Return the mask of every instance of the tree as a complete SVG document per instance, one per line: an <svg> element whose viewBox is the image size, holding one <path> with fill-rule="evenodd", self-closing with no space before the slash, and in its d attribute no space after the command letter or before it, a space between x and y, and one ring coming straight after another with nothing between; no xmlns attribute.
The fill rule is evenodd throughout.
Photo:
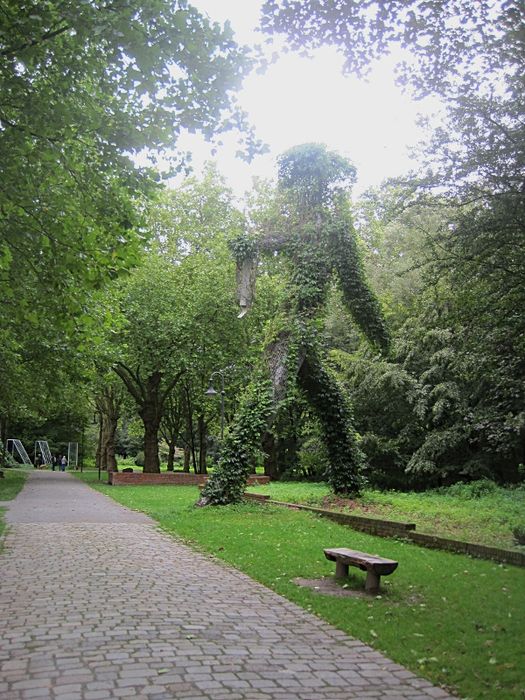
<svg viewBox="0 0 525 700"><path fill-rule="evenodd" d="M524 367L523 285L525 269L520 251L524 246L525 216L525 53L523 41L525 14L522 3L515 0L469 2L464 0L390 2L335 0L298 2L268 0L263 7L263 27L269 31L285 31L293 48L311 49L326 43L337 46L346 58L345 70L365 74L376 59L398 48L404 52L398 63L398 79L417 97L433 94L441 96L446 109L445 121L429 140L421 173L404 183L412 189L412 202L429 209L438 226L424 244L425 280L419 302L411 311L399 336L408 354L401 360L427 391L426 435L415 448L410 463L411 473L442 478L488 474L504 479L514 479L525 452L525 419L522 412ZM409 358L418 358L415 368Z"/></svg>
<svg viewBox="0 0 525 700"><path fill-rule="evenodd" d="M236 230L240 216L229 202L228 194L216 173L209 172L201 182L191 178L180 191L167 193L149 219L151 229L157 234L154 249L139 268L122 284L121 310L127 322L116 339L122 350L114 368L136 401L145 429L145 471L158 471L158 431L168 403L174 402L173 391L182 392L184 420L191 428L188 434L188 443L193 449L196 470L205 470L207 425L212 413L204 395L212 371L232 363L234 357L241 355L243 340L235 331L238 323L234 291L234 267L226 246L224 227L226 222ZM196 451L193 441L197 439L200 445Z"/></svg>
<svg viewBox="0 0 525 700"><path fill-rule="evenodd" d="M329 44L335 46L345 56L345 71L365 76L375 61L395 50L402 49L398 69L401 81L411 86L419 97L433 93L449 97L467 92L474 95L478 88L504 75L512 79L522 79L523 46L521 32L524 17L522 3L517 0L479 0L475 3L465 0L445 0L438 2L423 0L366 0L359 2L347 0L267 0L262 5L261 25L264 32L286 34L290 48L297 50L305 50Z"/></svg>
<svg viewBox="0 0 525 700"><path fill-rule="evenodd" d="M166 261L152 254L130 276L122 285L121 310L126 323L115 340L120 347L116 349L118 359L112 367L124 384L136 403L139 414L144 426L144 471L149 472L159 472L158 434L164 403L180 379L185 369L182 352L185 348L188 330L181 315L183 308L181 290L176 278L177 271Z"/></svg>
<svg viewBox="0 0 525 700"><path fill-rule="evenodd" d="M95 466L99 469L107 470L109 472L118 471L116 456L116 446L118 422L121 416L122 400L122 388L114 377L104 377L97 388L94 397L95 406L99 424L99 434L95 460Z"/></svg>
<svg viewBox="0 0 525 700"><path fill-rule="evenodd" d="M247 154L258 147L232 95L251 66L246 49L237 46L230 30L211 23L184 0L113 0L109 2L6 0L0 15L0 88L3 98L0 113L0 212L0 295L4 301L0 324L0 339L10 378L20 392L27 374L20 366L22 356L41 341L43 318L49 333L69 344L72 353L82 337L78 327L89 323L90 293L136 265L144 245L143 215L149 198L158 186L155 174L137 165L132 157L144 149L176 148L178 138L183 130L200 131L209 137L235 125L244 130ZM0 409L4 417L15 410L13 403ZM174 157L174 169L180 166L180 157Z"/></svg>
<svg viewBox="0 0 525 700"><path fill-rule="evenodd" d="M214 313L213 317L207 325L194 324L193 344L196 349L175 397L168 402L174 410L169 410L163 428L172 444L177 431L185 450L185 468L189 468L190 460L195 471L205 472L209 432L218 428L219 403L205 396L211 374L228 366L235 365L228 373L224 398L226 419L232 414L245 376L249 374L253 354L264 323L275 307L275 291L271 283L265 284L256 307L248 322L239 323L235 317L238 310L234 302L235 271L227 243L238 236L244 225L244 217L234 205L232 192L218 173L215 165L209 162L201 179L189 178L175 191L167 191L150 217L150 225L155 235L155 247L161 255L182 270L188 270L188 283L193 292L195 301Z"/></svg>

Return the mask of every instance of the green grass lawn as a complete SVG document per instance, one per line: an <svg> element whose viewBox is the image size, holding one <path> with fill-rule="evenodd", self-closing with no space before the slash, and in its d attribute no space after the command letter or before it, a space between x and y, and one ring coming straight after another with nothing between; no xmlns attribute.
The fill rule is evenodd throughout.
<svg viewBox="0 0 525 700"><path fill-rule="evenodd" d="M0 479L0 501L12 500L19 492L22 488L27 477L27 470L11 469L4 469L4 478Z"/></svg>
<svg viewBox="0 0 525 700"><path fill-rule="evenodd" d="M274 500L298 503L340 510L354 514L416 523L416 531L511 549L516 546L512 533L512 527L519 523L525 524L525 488L496 488L492 491L473 498L473 489L466 486L454 487L441 491L429 491L421 493L385 492L367 490L359 500L345 502L341 499L333 498L327 485L316 483L284 482L273 482L268 485L249 487L250 491L267 494Z"/></svg>
<svg viewBox="0 0 525 700"><path fill-rule="evenodd" d="M525 639L525 570L449 553L425 549L398 540L378 538L355 531L309 513L253 503L227 507L198 509L193 507L198 495L196 487L112 487L97 483L96 471L77 475L123 504L151 515L167 531L239 568L255 579L435 683L446 686L465 699L523 699L525 691L525 670L522 662ZM335 565L325 560L322 549L328 546L346 546L396 559L400 562L398 570L391 576L383 579L384 589L381 596L339 598L322 595L292 583L295 577L315 579L333 575ZM365 575L357 570L348 580L349 589L362 589Z"/></svg>
<svg viewBox="0 0 525 700"><path fill-rule="evenodd" d="M4 469L4 478L0 479L0 501L12 500L19 492L23 487L27 474L27 470L8 469ZM0 538L2 535L5 528L4 518L5 510L4 508L0 508Z"/></svg>

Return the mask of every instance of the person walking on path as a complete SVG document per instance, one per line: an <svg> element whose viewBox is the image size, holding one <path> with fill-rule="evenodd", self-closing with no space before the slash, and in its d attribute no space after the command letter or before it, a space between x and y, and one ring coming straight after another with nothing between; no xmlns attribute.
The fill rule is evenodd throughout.
<svg viewBox="0 0 525 700"><path fill-rule="evenodd" d="M60 468L62 472L65 472L67 464L67 459L65 455L63 455L60 461Z"/></svg>

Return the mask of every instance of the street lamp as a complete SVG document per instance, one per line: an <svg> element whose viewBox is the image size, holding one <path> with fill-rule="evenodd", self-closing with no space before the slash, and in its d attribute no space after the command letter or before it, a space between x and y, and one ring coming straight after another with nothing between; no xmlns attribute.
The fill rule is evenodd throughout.
<svg viewBox="0 0 525 700"><path fill-rule="evenodd" d="M209 386L204 395L210 396L214 396L220 393L221 401L220 408L220 420L221 430L220 434L222 443L224 432L224 398L225 394L224 375L226 371L233 369L234 365L231 365L223 369L215 371L210 375ZM221 388L220 392L216 391L213 385L213 376L219 375L221 379Z"/></svg>

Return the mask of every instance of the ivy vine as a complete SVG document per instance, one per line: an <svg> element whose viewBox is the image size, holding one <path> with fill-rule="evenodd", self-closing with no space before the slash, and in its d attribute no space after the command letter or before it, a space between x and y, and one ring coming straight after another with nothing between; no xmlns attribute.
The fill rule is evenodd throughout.
<svg viewBox="0 0 525 700"><path fill-rule="evenodd" d="M260 375L251 382L244 395L234 424L224 439L221 458L216 469L204 488L198 505L221 505L238 502L242 499L248 475L250 474L255 456L258 451L262 436L272 412L272 385L267 376Z"/></svg>
<svg viewBox="0 0 525 700"><path fill-rule="evenodd" d="M238 265L242 264L244 261L253 259L257 256L258 248L256 239L252 236L246 233L243 233L238 236L228 241L228 246L232 254Z"/></svg>
<svg viewBox="0 0 525 700"><path fill-rule="evenodd" d="M247 389L234 424L224 442L221 461L202 494L201 504L223 504L241 501L247 478L263 434L279 407L286 402L286 387L293 380L317 414L329 459L327 479L336 494L357 495L363 484L364 457L359 447L349 404L334 378L324 366L316 334L316 313L324 302L329 283L335 273L339 279L345 301L357 324L373 344L383 350L388 350L389 338L379 304L366 282L358 245L344 189L355 175L355 169L347 160L317 144L307 144L290 150L279 159L279 172L283 209L282 223L287 234L280 249L291 265L291 287L285 310L269 327L260 373ZM238 265L257 257L258 247L256 238L245 234L231 241L229 245Z"/></svg>

